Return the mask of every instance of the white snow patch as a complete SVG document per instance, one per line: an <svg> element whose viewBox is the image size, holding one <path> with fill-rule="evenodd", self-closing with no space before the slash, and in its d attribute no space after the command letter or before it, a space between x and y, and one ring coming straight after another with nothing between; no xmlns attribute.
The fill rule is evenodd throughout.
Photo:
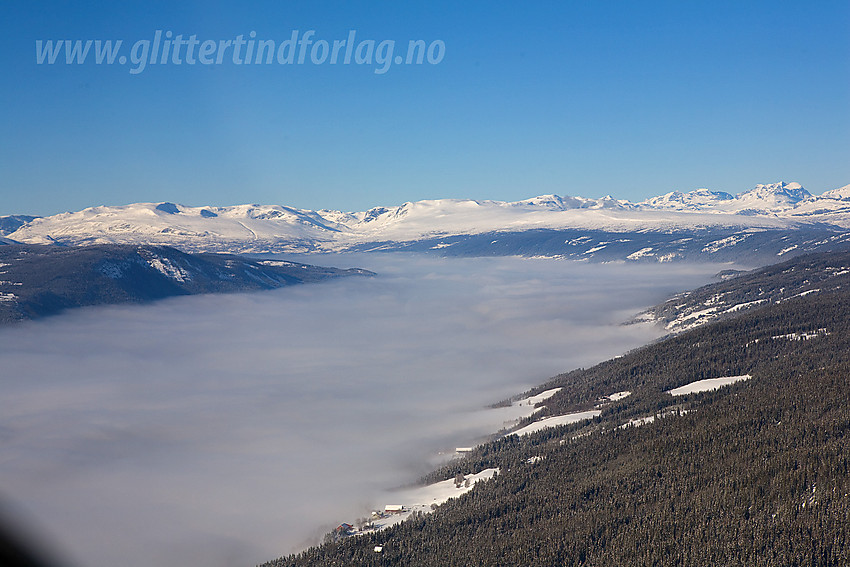
<svg viewBox="0 0 850 567"><path fill-rule="evenodd" d="M366 533L387 528L403 521L415 512L428 513L432 511L431 505L440 505L471 490L477 482L491 479L499 472L499 468L488 468L478 473L464 475L464 482L457 486L454 479L449 479L425 486L402 490L392 494L394 506L401 506L403 511L378 518L373 523L373 528L358 533Z"/></svg>
<svg viewBox="0 0 850 567"><path fill-rule="evenodd" d="M714 317L718 307L710 307L706 309L692 312L686 315L681 315L666 325L666 329L671 330L680 327L684 330L698 326L702 323L702 318ZM693 322L689 323L690 320L694 320Z"/></svg>
<svg viewBox="0 0 850 567"><path fill-rule="evenodd" d="M738 244L750 236L751 236L751 232L738 235L734 235L714 241L706 245L702 250L703 252L714 253L724 248Z"/></svg>
<svg viewBox="0 0 850 567"><path fill-rule="evenodd" d="M800 293L793 296L791 297L804 297L809 294L816 293L820 291L820 289L812 289Z"/></svg>
<svg viewBox="0 0 850 567"><path fill-rule="evenodd" d="M528 406L532 407L541 402L551 397L562 389L560 387L544 391L536 395L525 398L516 401L511 404L515 407Z"/></svg>
<svg viewBox="0 0 850 567"><path fill-rule="evenodd" d="M646 424L651 423L655 421L656 417L655 415L652 415L639 418L634 418L623 424L619 426L620 429L624 429L630 427L639 427Z"/></svg>
<svg viewBox="0 0 850 567"><path fill-rule="evenodd" d="M627 259L632 260L636 260L642 257L653 255L651 253L653 249L652 247L646 247L648 248L643 248L627 256Z"/></svg>
<svg viewBox="0 0 850 567"><path fill-rule="evenodd" d="M830 334L826 328L821 328L814 332L806 333L797 333L797 332L788 334L775 336L771 337L773 339L804 340L809 340L825 336Z"/></svg>
<svg viewBox="0 0 850 567"><path fill-rule="evenodd" d="M704 305L708 306L717 304L722 303L723 297L730 292L724 292L722 293L714 294L713 296L704 302Z"/></svg>
<svg viewBox="0 0 850 567"><path fill-rule="evenodd" d="M760 304L769 301L768 299L762 299L753 301L734 305L734 306L730 307L723 312L728 313L735 312L747 308L751 306Z"/></svg>
<svg viewBox="0 0 850 567"><path fill-rule="evenodd" d="M750 379L751 375L742 375L740 376L727 377L699 380L665 392L675 396L679 396L713 390L741 381Z"/></svg>
<svg viewBox="0 0 850 567"><path fill-rule="evenodd" d="M632 394L630 391L624 391L620 392L617 392L613 394L599 398L598 402L595 407L599 408L611 402L615 402L625 398Z"/></svg>
<svg viewBox="0 0 850 567"><path fill-rule="evenodd" d="M508 435L526 435L531 434L546 428L554 427L573 423L594 418L602 414L601 410L592 410L588 411L563 415L547 417L526 426Z"/></svg>
<svg viewBox="0 0 850 567"><path fill-rule="evenodd" d="M184 282L191 279L191 275L179 266L175 265L169 258L162 258L155 256L148 260L148 264L153 268L159 271L168 277L181 282Z"/></svg>

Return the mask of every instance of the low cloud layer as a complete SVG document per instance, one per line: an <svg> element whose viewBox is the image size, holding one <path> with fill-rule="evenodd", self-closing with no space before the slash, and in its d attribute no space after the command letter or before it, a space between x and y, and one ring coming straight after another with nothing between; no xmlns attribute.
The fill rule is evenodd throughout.
<svg viewBox="0 0 850 567"><path fill-rule="evenodd" d="M536 385L558 372L592 364L660 336L656 328L616 325L640 308L658 302L671 293L707 282L718 266L614 266L513 258L457 259L367 255L321 258L325 264L366 266L382 275L252 294L179 298L150 305L86 309L1 330L0 343L2 366L0 412L0 492L24 510L37 530L75 564L96 566L249 566L316 542L323 531L384 504L388 489L410 482L427 470L436 451L470 444L501 425L502 415L482 407Z"/></svg>

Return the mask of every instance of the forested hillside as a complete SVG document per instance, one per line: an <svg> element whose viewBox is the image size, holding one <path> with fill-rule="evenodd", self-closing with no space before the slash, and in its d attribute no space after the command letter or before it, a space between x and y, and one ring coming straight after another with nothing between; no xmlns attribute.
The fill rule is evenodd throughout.
<svg viewBox="0 0 850 567"><path fill-rule="evenodd" d="M480 483L472 491L437 508L433 514L421 515L381 532L352 537L270 562L268 566L637 566L647 565L824 566L850 565L850 289L842 288L800 296L681 334L594 367L561 375L535 391L562 386L562 390L544 403L543 415L557 415L594 407L602 411L598 418L525 436L505 436L477 448L468 458L452 462L425 480L434 480L497 466L501 472L494 480ZM714 391L674 397L665 391L700 379L747 375L752 378ZM624 390L632 393L616 402L603 398Z"/></svg>
<svg viewBox="0 0 850 567"><path fill-rule="evenodd" d="M678 332L699 326L706 323L737 316L743 311L761 308L768 304L786 301L799 296L836 290L850 286L850 252L846 251L831 252L805 255L749 272L732 272L739 274L734 278L728 273L719 274L727 281L709 285L680 294L661 304L650 309L636 317L636 321L655 321L663 323L670 332Z"/></svg>
<svg viewBox="0 0 850 567"><path fill-rule="evenodd" d="M233 254L188 254L166 246L95 245L78 246L0 244L0 324L55 314L70 308L103 304L136 303L183 295L256 291L273 289L293 284L315 282L330 278L357 275L374 275L368 270L327 268L279 260L254 260Z"/></svg>

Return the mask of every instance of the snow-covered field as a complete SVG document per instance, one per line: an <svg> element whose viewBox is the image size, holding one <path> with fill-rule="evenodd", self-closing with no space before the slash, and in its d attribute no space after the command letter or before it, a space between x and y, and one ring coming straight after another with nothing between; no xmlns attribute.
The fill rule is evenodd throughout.
<svg viewBox="0 0 850 567"><path fill-rule="evenodd" d="M414 513L429 513L433 511L432 507L444 503L450 499L458 497L473 489L479 481L492 479L500 470L494 468L490 468L476 473L465 474L463 483L456 484L455 479L449 479L424 486L404 489L392 492L388 496L392 498L393 505L400 505L404 509L399 513L389 514L374 520L372 530L380 530L403 521L410 517Z"/></svg>
<svg viewBox="0 0 850 567"><path fill-rule="evenodd" d="M537 404L542 402L548 399L561 390L561 388L554 388L542 392L536 395L523 398L514 402L513 405L517 407L529 406L533 407Z"/></svg>
<svg viewBox="0 0 850 567"><path fill-rule="evenodd" d="M534 422L511 433L513 435L526 435L534 433L543 429L553 427L575 423L580 421L592 419L602 413L601 410L588 410L590 411L579 412L563 415L547 417Z"/></svg>
<svg viewBox="0 0 850 567"><path fill-rule="evenodd" d="M630 419L629 421L619 426L620 429L624 429L630 427L639 427L646 424L653 423L657 416L653 415L648 416Z"/></svg>
<svg viewBox="0 0 850 567"><path fill-rule="evenodd" d="M741 381L749 379L751 375L744 375L740 376L726 377L700 380L692 382L683 386L666 391L673 396L679 396L713 390Z"/></svg>
<svg viewBox="0 0 850 567"><path fill-rule="evenodd" d="M607 399L613 402L614 401L618 401L623 399L631 395L631 391L620 391L622 392L617 392L608 396L607 395Z"/></svg>
<svg viewBox="0 0 850 567"><path fill-rule="evenodd" d="M328 530L396 500L396 487L407 485L432 468L439 452L454 454L454 447L474 446L488 434L533 411L533 403L489 410L485 406L527 390L559 372L600 361L657 338L664 330L646 325L618 325L636 312L675 292L706 283L720 266L617 266L509 258L459 259L426 258L398 255L312 259L316 263L369 268L382 275L243 295L201 296L173 299L146 306L117 306L82 310L0 330L0 456L0 493L13 500L16 520L25 520L76 564L99 567L251 565L317 542Z"/></svg>

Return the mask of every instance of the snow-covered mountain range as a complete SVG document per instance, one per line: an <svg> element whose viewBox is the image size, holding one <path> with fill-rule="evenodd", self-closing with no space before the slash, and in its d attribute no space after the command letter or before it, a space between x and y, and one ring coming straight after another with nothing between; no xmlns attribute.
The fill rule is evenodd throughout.
<svg viewBox="0 0 850 567"><path fill-rule="evenodd" d="M850 185L814 197L797 182L762 185L736 195L702 189L685 193L673 192L637 203L607 197L592 198L546 195L516 202L452 199L424 200L391 207L376 207L363 212L313 211L278 205L248 205L191 207L169 203L139 203L122 206L102 206L30 220L4 236L22 243L97 244L168 244L186 251L209 251L243 253L289 252L293 253L386 250L435 251L444 254L485 255L500 254L553 255L608 260L603 250L618 250L613 258L662 260L687 257L694 244L676 247L668 236L696 235L700 251L724 248L767 231L776 242L775 234L811 236L816 240L841 236L850 226ZM801 243L792 238L771 254L777 254L784 248L800 249ZM552 241L541 247L539 242L557 240L555 248ZM635 234L651 235L636 239Z"/></svg>

